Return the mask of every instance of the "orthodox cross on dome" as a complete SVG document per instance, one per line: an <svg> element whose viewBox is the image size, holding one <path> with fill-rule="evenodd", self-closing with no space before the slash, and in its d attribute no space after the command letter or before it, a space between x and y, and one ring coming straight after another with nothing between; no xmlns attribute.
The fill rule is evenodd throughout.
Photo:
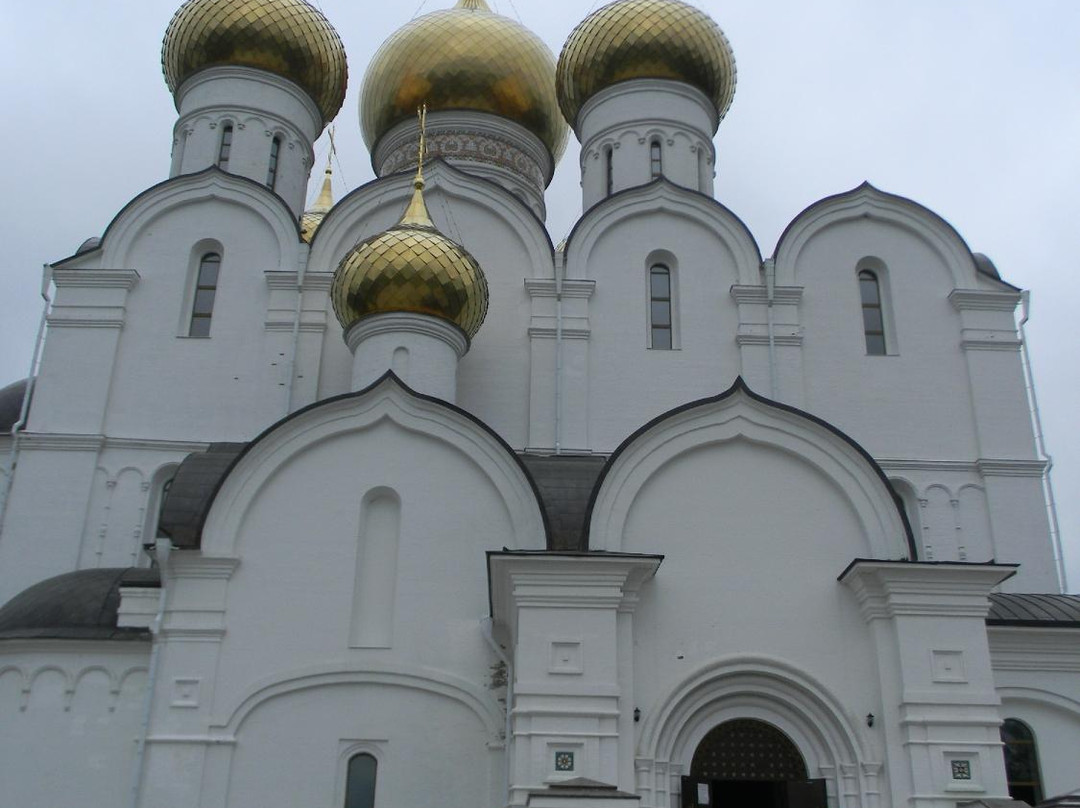
<svg viewBox="0 0 1080 808"><path fill-rule="evenodd" d="M491 11L485 0L459 0L455 8L482 11Z"/></svg>
<svg viewBox="0 0 1080 808"><path fill-rule="evenodd" d="M399 224L420 226L434 228L423 198L423 190L425 186L423 175L423 162L427 147L426 140L426 103L417 109L419 128L417 169L413 184L414 190L412 198Z"/></svg>

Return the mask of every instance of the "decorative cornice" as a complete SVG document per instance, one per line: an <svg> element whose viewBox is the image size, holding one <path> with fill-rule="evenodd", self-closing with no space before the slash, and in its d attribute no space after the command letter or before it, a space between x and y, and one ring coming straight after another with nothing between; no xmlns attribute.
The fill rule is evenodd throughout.
<svg viewBox="0 0 1080 808"><path fill-rule="evenodd" d="M105 444L105 437L100 434L80 434L42 433L29 432L21 434L20 443L22 449L37 449L57 451L99 451Z"/></svg>
<svg viewBox="0 0 1080 808"><path fill-rule="evenodd" d="M240 562L239 558L223 557L211 557L203 556L201 552L187 551L177 551L170 556L169 571L173 576L189 579L212 579L229 580Z"/></svg>
<svg viewBox="0 0 1080 808"><path fill-rule="evenodd" d="M269 270L264 273L268 288L272 290L282 290L295 292L297 288L298 273L290 271ZM330 291L333 279L333 273L321 272L309 272L304 274L303 281L303 291Z"/></svg>
<svg viewBox="0 0 1080 808"><path fill-rule="evenodd" d="M453 349L459 358L465 355L469 347L469 340L460 327L444 319L430 315L407 312L385 312L364 317L352 325L345 333L345 341L351 351L355 352L360 343L370 337L386 333L408 333L417 334L441 340Z"/></svg>
<svg viewBox="0 0 1080 808"><path fill-rule="evenodd" d="M1080 628L1057 628L988 626L988 635L992 669L1001 671L1052 672L1080 673Z"/></svg>
<svg viewBox="0 0 1080 808"><path fill-rule="evenodd" d="M55 309L47 316L47 322L50 328L94 328L123 329L124 319L114 317L104 318L70 317ZM117 307L108 307L112 309Z"/></svg>
<svg viewBox="0 0 1080 808"><path fill-rule="evenodd" d="M143 449L156 451L167 450L181 452L195 452L204 451L211 445L207 442L172 440L164 440L122 437L112 437L104 436L105 448Z"/></svg>
<svg viewBox="0 0 1080 808"><path fill-rule="evenodd" d="M1039 459L1033 460L998 459L981 458L976 461L977 471L984 476L1015 477L1034 477L1041 478L1047 471L1047 462Z"/></svg>
<svg viewBox="0 0 1080 808"><path fill-rule="evenodd" d="M118 288L129 290L140 280L139 273L133 269L55 269L53 273L53 281L58 288L70 287L75 288Z"/></svg>
<svg viewBox="0 0 1080 808"><path fill-rule="evenodd" d="M734 284L730 290L731 297L739 304L748 304L767 305L769 301L766 286ZM800 286L774 286L773 305L799 305L802 299L804 288Z"/></svg>
<svg viewBox="0 0 1080 808"><path fill-rule="evenodd" d="M770 345L770 340L768 334L752 333L741 333L736 335L736 344L740 346L747 345ZM773 334L772 344L779 346L801 347L803 344L803 335L800 331L799 333Z"/></svg>
<svg viewBox="0 0 1080 808"><path fill-rule="evenodd" d="M1010 312L1014 311L1021 298L1020 293L1015 291L994 291L971 289L954 289L947 298L957 311L967 310L1000 311Z"/></svg>
<svg viewBox="0 0 1080 808"><path fill-rule="evenodd" d="M985 620L990 606L988 596L991 590L1015 573L1017 565L944 562L883 561L870 559L855 559L837 579L854 592L865 620L890 619L900 616L928 616Z"/></svg>
<svg viewBox="0 0 1080 808"><path fill-rule="evenodd" d="M534 326L527 329L528 336L532 339L555 339L559 337L558 329L551 327ZM591 329L587 328L569 328L565 327L561 329L561 337L564 339L577 339L586 340L590 339Z"/></svg>
<svg viewBox="0 0 1080 808"><path fill-rule="evenodd" d="M564 298L574 298L589 299L595 291L596 280L563 279L561 295ZM552 279L525 279L524 284L527 292L531 298L554 298L557 294L556 282Z"/></svg>
<svg viewBox="0 0 1080 808"><path fill-rule="evenodd" d="M973 473L978 471L977 462L971 461L917 459L875 458L878 464L887 471L896 471L915 470L945 472L962 472Z"/></svg>

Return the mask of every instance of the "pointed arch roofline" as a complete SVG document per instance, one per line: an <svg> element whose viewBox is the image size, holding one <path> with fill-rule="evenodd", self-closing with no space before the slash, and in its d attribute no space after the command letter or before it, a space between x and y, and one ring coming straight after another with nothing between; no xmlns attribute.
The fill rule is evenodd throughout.
<svg viewBox="0 0 1080 808"><path fill-rule="evenodd" d="M439 166L440 170L444 168L458 177L465 178L470 182L479 182L492 189L497 190L534 220L545 237L553 255L555 250L551 237L543 220L522 200L495 181L466 172L456 167L441 157L433 157L425 160L426 167ZM413 178L416 169L406 169L376 177L349 191L337 201L326 214L312 238L312 245L318 237L324 223L332 218L336 212L342 209L346 201L382 183L399 180L405 177Z"/></svg>
<svg viewBox="0 0 1080 808"><path fill-rule="evenodd" d="M645 196L659 189L669 190L685 195L692 200L705 203L730 217L745 234L756 251L759 265L763 257L759 245L752 232L743 220L731 209L711 196L674 183L662 175L644 184L623 189L607 196L588 208L575 223L569 234L562 242L564 251L568 253L575 236L584 225L612 205L636 196Z"/></svg>
<svg viewBox="0 0 1080 808"><path fill-rule="evenodd" d="M794 415L828 431L853 448L867 463L889 492L903 525L910 560L917 560L918 556L911 526L899 495L895 492L884 471L868 451L852 437L829 422L802 409L768 398L753 391L740 374L729 387L719 394L694 400L675 407L653 418L628 435L609 456L598 476L589 497L583 528L583 545L589 547L594 506L607 477L623 453L629 450L638 439L662 423L677 416L694 409L722 402L739 394L768 407Z"/></svg>
<svg viewBox="0 0 1080 808"><path fill-rule="evenodd" d="M99 244L90 250L75 253L50 264L53 268L62 268L63 264L75 259L104 249L110 233L128 211L149 196L169 186L198 178L217 175L261 191L281 205L294 225L298 240L300 240L300 226L299 217L293 215L292 210L281 196L264 185L246 177L224 171L214 164L197 172L180 174L170 177L143 190L130 199L112 218L102 233Z"/></svg>
<svg viewBox="0 0 1080 808"><path fill-rule="evenodd" d="M829 205L849 199L865 193L872 193L884 199L890 200L912 208L928 218L945 231L959 243L970 259L975 271L984 276L1013 290L1020 291L1018 287L1002 279L999 274L986 271L976 256L980 254L974 252L966 240L952 224L937 212L917 201L905 196L882 190L865 179L863 182L851 189L826 196L807 205L786 225L775 245L771 258L775 261L779 256L787 240L802 221L813 213Z"/></svg>
<svg viewBox="0 0 1080 808"><path fill-rule="evenodd" d="M196 549L201 546L202 530L219 493L232 473L252 450L257 445L283 426L313 411L350 399L360 399L383 385L393 384L406 394L418 400L440 406L470 421L496 442L514 462L528 483L540 514L544 531L545 545L551 547L552 528L541 494L533 476L522 460L502 436L477 416L462 408L445 400L416 391L407 384L391 370L387 370L384 374L363 389L334 396L314 402L291 413L274 422L246 444L231 460L215 483L199 517L199 542L183 549Z"/></svg>

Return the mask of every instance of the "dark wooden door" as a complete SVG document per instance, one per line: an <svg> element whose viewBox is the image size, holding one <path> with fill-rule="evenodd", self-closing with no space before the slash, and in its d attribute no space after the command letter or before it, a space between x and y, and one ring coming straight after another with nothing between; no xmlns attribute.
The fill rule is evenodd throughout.
<svg viewBox="0 0 1080 808"><path fill-rule="evenodd" d="M681 808L827 808L825 780L707 780L691 777L683 777L681 789Z"/></svg>

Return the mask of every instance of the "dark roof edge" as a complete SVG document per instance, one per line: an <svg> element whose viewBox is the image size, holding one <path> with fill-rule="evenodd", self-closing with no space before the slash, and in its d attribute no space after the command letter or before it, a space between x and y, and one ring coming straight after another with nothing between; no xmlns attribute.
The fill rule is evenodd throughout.
<svg viewBox="0 0 1080 808"><path fill-rule="evenodd" d="M407 394L418 400L439 405L469 420L494 439L519 468L530 486L541 517L546 545L551 543L551 529L541 494L533 477L521 459L501 435L475 415L454 404L430 395L420 393L407 385L392 370L388 370L363 390L341 394L314 402L278 420L246 444L226 468L206 500L203 510L199 517L199 541L195 548L201 546L202 532L206 519L225 481L256 444L267 438L273 432L287 423L318 408L352 398L362 398L384 383L393 382Z"/></svg>
<svg viewBox="0 0 1080 808"><path fill-rule="evenodd" d="M806 419L839 437L857 451L868 463L889 491L902 522L911 559L916 559L918 554L911 526L901 500L882 468L864 447L840 429L821 418L798 408L757 394L750 388L740 374L726 390L714 396L697 399L674 408L648 421L625 438L607 460L597 479L588 503L583 531L584 545L588 547L591 536L591 521L595 502L610 470L621 455L640 437L664 421L697 407L718 403L741 392L759 403Z"/></svg>

